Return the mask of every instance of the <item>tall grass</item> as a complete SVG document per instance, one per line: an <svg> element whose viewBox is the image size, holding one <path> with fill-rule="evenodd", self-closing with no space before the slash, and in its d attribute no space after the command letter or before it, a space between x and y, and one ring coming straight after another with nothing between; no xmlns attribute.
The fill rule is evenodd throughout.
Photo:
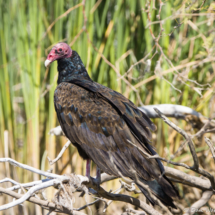
<svg viewBox="0 0 215 215"><path fill-rule="evenodd" d="M87 68L89 73L93 80L110 87L124 94L137 104L141 105L135 92L121 80L113 69L103 59L88 40L92 41L95 46L111 64L115 65L122 75L135 63L152 50L154 42L149 30L144 27L148 24L147 14L144 12L146 0L130 1L126 0L110 1L100 1L92 0L86 1L85 7L88 36L82 29L84 25L83 10L81 5L62 18L58 19L52 28L45 34L51 23L68 10L83 1L65 0L57 1L45 0L32 1L22 0L18 1L12 0L6 1L0 0L0 157L5 156L4 148L9 146L9 156L20 162L45 170L50 168L46 158L48 154L53 159L65 141L65 138L58 138L48 135L49 130L57 125L56 115L54 110L53 99L54 90L56 86L57 66L55 61L49 70L45 70L44 63L46 56L45 52L49 51L52 45L60 41L72 42L76 38L71 48L78 52ZM214 58L214 31L210 31L214 26L214 19L210 16L203 15L199 16L181 16L174 19L168 19L163 25L164 30L162 38L159 42L164 52L175 66L185 64L191 61L201 61L210 55ZM191 86L186 85L177 80L172 72L164 77L175 85L182 93L175 90L164 80L159 77L137 88L138 92L143 103L150 104L168 103L185 105L198 110L208 117L212 117L213 111L208 108L209 104L213 106L213 92L211 88L204 91L202 97L197 93L196 87L200 87L188 82ZM194 68L189 66L180 71L185 73L190 79L197 80L200 84L211 83L214 88L215 63L210 61ZM182 140L177 135L173 137L175 146L170 148L168 127L159 120L155 120L158 126L155 144L159 154L174 151ZM83 163L78 156L74 148L70 148L60 162L55 165L54 171L60 171L68 163L67 170L82 174L84 170ZM134 86L144 79L139 77L143 75L146 80L152 76L159 54L152 61L152 65L148 72L144 72L147 67L143 64L138 64L131 72L127 79ZM183 1L166 1L162 9L161 20L173 14L179 8ZM17 181L24 182L39 178L19 169L13 169L10 174L11 178L17 177ZM208 0L205 9L193 10L199 5L195 5L189 9L189 4L185 7L183 13L191 13L196 14L209 12L208 8L213 4L213 0ZM151 21L157 21L158 10L153 10L151 4ZM151 26L155 36L159 35L160 29L159 23ZM9 133L9 144L5 146L4 133L7 129ZM161 66L163 71L170 68L167 62L163 59ZM159 9L159 2L155 1L155 6ZM74 163L75 158L80 159L78 164ZM178 23L183 23L180 27L174 28ZM5 177L5 172L1 172L1 177ZM148 56L152 57L153 53ZM174 30L173 34L169 35Z"/></svg>

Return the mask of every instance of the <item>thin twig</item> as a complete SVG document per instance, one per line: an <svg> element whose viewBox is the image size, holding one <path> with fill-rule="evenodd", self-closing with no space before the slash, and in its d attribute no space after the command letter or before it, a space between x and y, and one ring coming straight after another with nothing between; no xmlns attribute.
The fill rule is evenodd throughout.
<svg viewBox="0 0 215 215"><path fill-rule="evenodd" d="M193 158L194 164L192 168L196 170L200 169L199 168L199 163L197 155L195 150L194 145L191 138L190 137L185 131L177 126L173 123L164 115L156 108L154 108L154 109L166 124L167 124L183 136L188 142L188 143L190 150L191 153Z"/></svg>
<svg viewBox="0 0 215 215"><path fill-rule="evenodd" d="M69 146L71 143L70 141L66 141L68 142L65 144L56 158L52 160L48 157L47 158L49 162L50 165L52 165L60 159L65 151Z"/></svg>
<svg viewBox="0 0 215 215"><path fill-rule="evenodd" d="M209 138L205 137L205 141L209 147L212 154L212 156L215 162L215 149L212 143Z"/></svg>
<svg viewBox="0 0 215 215"><path fill-rule="evenodd" d="M0 158L0 164L1 162L4 163L9 162L11 165L22 168L37 174L42 175L49 178L55 178L59 177L59 175L51 173L46 172L41 170L39 170L33 167L23 164L20 163L10 158Z"/></svg>
<svg viewBox="0 0 215 215"><path fill-rule="evenodd" d="M7 209L15 206L21 204L32 196L36 191L47 188L48 187L56 185L61 183L61 180L57 179L53 179L53 180L48 181L41 184L35 186L29 189L27 193L26 193L20 198L15 201L9 203L4 205L0 206L0 211L5 210ZM68 182L69 178L64 176L64 181L67 180Z"/></svg>
<svg viewBox="0 0 215 215"><path fill-rule="evenodd" d="M188 141L188 145L194 162L194 165L191 167L184 165L185 168L188 168L206 177L210 180L212 188L215 189L215 180L213 175L212 175L208 172L201 168L199 168L199 163L197 155L195 149L192 139L191 135L189 135L182 129L177 126L173 123L166 117L156 108L154 108L155 110L166 124L167 124L179 133Z"/></svg>

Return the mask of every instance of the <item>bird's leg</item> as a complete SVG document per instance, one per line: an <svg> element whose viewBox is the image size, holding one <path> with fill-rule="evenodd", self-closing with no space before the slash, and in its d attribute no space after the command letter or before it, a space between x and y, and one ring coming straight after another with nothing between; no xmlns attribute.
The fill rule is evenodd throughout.
<svg viewBox="0 0 215 215"><path fill-rule="evenodd" d="M101 172L99 167L97 165L96 174L96 178L94 178L94 183L96 183L98 188L98 190L101 182ZM89 179L90 178L90 174L91 160L89 159L87 159L86 168L86 175Z"/></svg>
<svg viewBox="0 0 215 215"><path fill-rule="evenodd" d="M86 168L86 175L89 179L90 178L90 174L91 160L89 159L87 159Z"/></svg>
<svg viewBox="0 0 215 215"><path fill-rule="evenodd" d="M97 186L98 191L101 183L101 171L99 167L97 165L96 168L96 175L95 182Z"/></svg>
<svg viewBox="0 0 215 215"><path fill-rule="evenodd" d="M96 174L96 181L100 186L101 180L101 171L99 167L97 165Z"/></svg>

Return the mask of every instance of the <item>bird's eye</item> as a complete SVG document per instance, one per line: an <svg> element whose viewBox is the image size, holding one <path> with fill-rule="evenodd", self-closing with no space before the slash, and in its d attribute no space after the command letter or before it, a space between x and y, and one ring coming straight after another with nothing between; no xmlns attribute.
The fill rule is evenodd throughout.
<svg viewBox="0 0 215 215"><path fill-rule="evenodd" d="M61 47L59 50L60 51L62 51Z"/></svg>

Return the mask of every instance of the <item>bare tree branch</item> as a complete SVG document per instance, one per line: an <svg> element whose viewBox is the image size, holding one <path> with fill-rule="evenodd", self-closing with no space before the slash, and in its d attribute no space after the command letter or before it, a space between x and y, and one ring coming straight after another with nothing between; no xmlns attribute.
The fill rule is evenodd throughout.
<svg viewBox="0 0 215 215"><path fill-rule="evenodd" d="M27 193L26 193L20 198L19 199L7 204L0 206L0 212L1 210L5 210L7 209L15 206L21 204L29 198L37 191L43 189L44 189L51 186L55 186L61 183L61 180L57 179L53 179L53 180L48 181L38 185L31 187ZM66 179L68 182L69 178L64 176L64 179L62 179L62 177L60 178L65 181Z"/></svg>
<svg viewBox="0 0 215 215"><path fill-rule="evenodd" d="M25 169L34 173L38 173L36 174L42 175L49 178L55 178L59 177L59 175L51 173L36 169L36 168L23 164L20 163L10 158L0 158L0 164L1 162L3 163L8 162L12 165L16 167L21 167L19 168Z"/></svg>
<svg viewBox="0 0 215 215"><path fill-rule="evenodd" d="M189 208L186 209L186 213L183 215L192 215L196 213L197 211L198 213L198 209L205 205L210 199L213 195L214 194L213 191L207 191L203 192L203 193L202 197Z"/></svg>
<svg viewBox="0 0 215 215"><path fill-rule="evenodd" d="M5 179L0 180L0 183L11 182L13 184L18 185L19 183L14 180L9 178L5 178Z"/></svg>
<svg viewBox="0 0 215 215"><path fill-rule="evenodd" d="M97 188L97 183L94 183L91 177L91 180L88 182L84 183L92 188L97 191L97 194L101 197L112 200L116 201L120 201L129 203L136 206L140 208L144 211L151 215L160 215L160 213L148 205L144 202L140 200L133 197L121 194L114 194L106 191L101 187Z"/></svg>
<svg viewBox="0 0 215 215"><path fill-rule="evenodd" d="M215 162L215 148L209 138L205 137L205 141L209 147L212 154L212 156Z"/></svg>
<svg viewBox="0 0 215 215"><path fill-rule="evenodd" d="M28 201L41 206L42 207L48 210L52 209L57 212L66 213L64 214L79 215L86 215L86 214L81 212L75 211L69 211L66 209L59 206L52 202L42 200L34 197L31 197L26 200ZM20 194L17 193L4 188L0 187L0 193L4 193L5 194L13 197L19 199L23 198L24 195Z"/></svg>
<svg viewBox="0 0 215 215"><path fill-rule="evenodd" d="M154 108L155 110L166 124L167 124L179 133L187 140L190 151L194 162L194 165L191 167L185 165L184 167L192 170L206 177L211 181L211 184L214 190L215 187L215 181L213 175L212 175L208 172L201 168L199 168L199 163L197 155L195 149L192 139L191 135L189 135L183 130L177 126L173 123L166 117L156 108Z"/></svg>
<svg viewBox="0 0 215 215"><path fill-rule="evenodd" d="M160 104L158 105L148 105L138 108L141 110L145 113L146 113L148 117L153 118L159 118L159 114L154 110L154 108L158 108L162 113L163 114L167 117L172 117L178 119L185 119L186 115L193 115L199 118L204 116L201 114L190 108L185 106L180 105L166 104ZM204 118L206 118L205 116Z"/></svg>
<svg viewBox="0 0 215 215"><path fill-rule="evenodd" d="M133 197L121 194L114 194L106 191L95 182L93 178L89 178L85 176L77 175L78 176L72 175L61 176L59 175L45 172L29 166L20 163L8 158L2 158L1 157L0 162L8 162L13 165L17 166L21 168L26 169L35 173L43 175L47 177L51 177L54 179L51 179L42 183L38 183L38 184L30 188L27 193L26 193L19 199L13 202L0 206L0 210L4 210L14 206L22 203L31 197L36 191L47 188L47 187L54 186L62 185L62 183L66 183L70 186L79 187L81 188L82 185L86 185L89 188L93 189L97 195L103 198L110 199L110 200L126 202L136 206L147 212L149 214L154 215L160 215L160 213L148 205L144 202L137 199ZM63 192L67 195L65 191Z"/></svg>
<svg viewBox="0 0 215 215"><path fill-rule="evenodd" d="M199 164L198 157L197 157L193 142L192 141L190 137L185 131L178 127L173 123L166 117L156 108L154 108L154 109L166 124L167 124L179 133L188 141L188 146L189 144L190 151L192 155L194 163L193 168L193 169L198 170L199 168Z"/></svg>
<svg viewBox="0 0 215 215"><path fill-rule="evenodd" d="M209 180L202 179L202 178L190 175L187 174L181 171L174 168L169 167L165 166L165 175L173 178L178 179L178 182L183 184L184 183L185 183L190 186L196 187L203 190L210 190L211 188L211 184Z"/></svg>
<svg viewBox="0 0 215 215"><path fill-rule="evenodd" d="M107 173L102 173L101 176L101 183L102 183L112 180L119 178L118 177L111 175L105 174Z"/></svg>
<svg viewBox="0 0 215 215"><path fill-rule="evenodd" d="M68 142L65 144L56 158L52 160L48 157L47 158L49 162L50 165L52 165L60 159L65 151L69 146L71 143L70 141L66 141ZM59 130L62 128L60 127L61 128L57 130Z"/></svg>

